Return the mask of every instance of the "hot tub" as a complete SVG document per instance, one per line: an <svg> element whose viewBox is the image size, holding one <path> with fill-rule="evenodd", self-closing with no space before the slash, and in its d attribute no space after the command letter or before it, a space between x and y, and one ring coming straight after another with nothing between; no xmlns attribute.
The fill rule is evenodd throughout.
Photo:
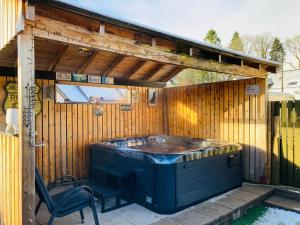
<svg viewBox="0 0 300 225"><path fill-rule="evenodd" d="M132 194L133 201L146 207L158 213L168 214L172 213L241 185L242 179L242 173L241 146L237 144L215 140L207 139L195 139L183 137L165 136L148 136L146 137L132 138L108 141L101 143L95 143L90 146L90 173L98 180L95 168L101 166L108 168L116 169L133 174L133 183L123 191L122 196L128 196L130 191Z"/></svg>

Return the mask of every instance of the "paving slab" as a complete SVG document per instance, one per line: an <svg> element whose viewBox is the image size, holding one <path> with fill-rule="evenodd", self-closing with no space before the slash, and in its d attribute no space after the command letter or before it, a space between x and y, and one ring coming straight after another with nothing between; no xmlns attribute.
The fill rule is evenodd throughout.
<svg viewBox="0 0 300 225"><path fill-rule="evenodd" d="M170 217L171 220L173 220L178 223L184 225L204 225L212 222L214 219L207 216L202 213L200 213L191 209L189 210L184 212L174 217Z"/></svg>
<svg viewBox="0 0 300 225"><path fill-rule="evenodd" d="M245 183L241 188L241 190L251 192L256 194L263 195L267 194L273 191L275 189L271 186L265 185L261 185L251 184Z"/></svg>
<svg viewBox="0 0 300 225"><path fill-rule="evenodd" d="M249 202L254 200L260 197L262 195L246 191L241 189L238 189L233 192L227 195L229 196L226 197L230 197L235 198L240 200Z"/></svg>
<svg viewBox="0 0 300 225"><path fill-rule="evenodd" d="M209 217L214 220L219 219L219 218L227 215L233 211L234 210L227 208L229 207L224 207L224 206L209 202L205 202L192 207L191 207L193 210L205 215Z"/></svg>
<svg viewBox="0 0 300 225"><path fill-rule="evenodd" d="M276 196L273 196L271 197L264 202L272 206L280 208L287 210L293 211L299 213L300 213L300 202L295 200L289 199L284 198Z"/></svg>
<svg viewBox="0 0 300 225"><path fill-rule="evenodd" d="M166 219L163 219L157 222L150 224L153 225L183 225L169 218L164 218Z"/></svg>
<svg viewBox="0 0 300 225"><path fill-rule="evenodd" d="M236 197L231 196L230 197L222 198L224 199L220 199L214 203L218 204L216 205L220 205L226 207L230 209L235 210L247 204L247 201L235 198Z"/></svg>
<svg viewBox="0 0 300 225"><path fill-rule="evenodd" d="M101 207L98 201L96 203L97 213L101 224L106 225L185 225L222 224L235 218L239 217L245 208L250 207L253 202L259 202L264 196L273 191L273 187L259 185L245 184L240 188L238 188L203 202L171 215L163 215L155 213L137 204L133 204L102 214L101 211ZM54 225L74 225L81 224L79 213L75 213L66 217L55 219ZM44 204L43 204L37 217L39 224L46 225L49 218L49 214ZM94 219L91 209L85 207L84 211L85 219L85 225L94 225ZM289 202L284 202L287 204L292 204ZM298 207L300 210L300 206L294 206Z"/></svg>

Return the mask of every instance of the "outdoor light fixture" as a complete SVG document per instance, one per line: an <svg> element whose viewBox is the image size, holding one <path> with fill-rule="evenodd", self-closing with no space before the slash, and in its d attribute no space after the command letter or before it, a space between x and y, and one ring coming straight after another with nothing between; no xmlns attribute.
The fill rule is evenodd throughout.
<svg viewBox="0 0 300 225"><path fill-rule="evenodd" d="M5 132L9 134L14 135L18 134L18 109L16 108L8 108L6 111L6 122L7 126Z"/></svg>

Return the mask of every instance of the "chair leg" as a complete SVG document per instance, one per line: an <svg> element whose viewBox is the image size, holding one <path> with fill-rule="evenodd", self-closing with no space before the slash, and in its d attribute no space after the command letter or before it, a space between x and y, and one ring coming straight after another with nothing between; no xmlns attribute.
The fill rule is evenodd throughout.
<svg viewBox="0 0 300 225"><path fill-rule="evenodd" d="M48 225L52 225L54 220L54 216L52 214L48 222Z"/></svg>
<svg viewBox="0 0 300 225"><path fill-rule="evenodd" d="M37 215L38 212L42 203L42 202L40 199L36 207L35 211L35 215Z"/></svg>
<svg viewBox="0 0 300 225"><path fill-rule="evenodd" d="M80 211L80 215L82 222L83 224L84 222L84 216L82 208Z"/></svg>
<svg viewBox="0 0 300 225"><path fill-rule="evenodd" d="M101 225L99 223L98 216L96 210L95 203L93 202L92 201L91 206L92 209L95 222L95 225Z"/></svg>
<svg viewBox="0 0 300 225"><path fill-rule="evenodd" d="M101 213L104 213L105 209L105 198L103 197L101 197Z"/></svg>

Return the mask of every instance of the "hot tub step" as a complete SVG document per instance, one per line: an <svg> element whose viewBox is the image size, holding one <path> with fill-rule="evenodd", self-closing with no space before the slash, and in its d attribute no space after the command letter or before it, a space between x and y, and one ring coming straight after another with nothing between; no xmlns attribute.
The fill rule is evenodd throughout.
<svg viewBox="0 0 300 225"><path fill-rule="evenodd" d="M274 207L279 208L286 210L293 211L299 213L300 213L300 201L289 199L277 196L272 196L272 197L266 200L265 203L269 205Z"/></svg>

